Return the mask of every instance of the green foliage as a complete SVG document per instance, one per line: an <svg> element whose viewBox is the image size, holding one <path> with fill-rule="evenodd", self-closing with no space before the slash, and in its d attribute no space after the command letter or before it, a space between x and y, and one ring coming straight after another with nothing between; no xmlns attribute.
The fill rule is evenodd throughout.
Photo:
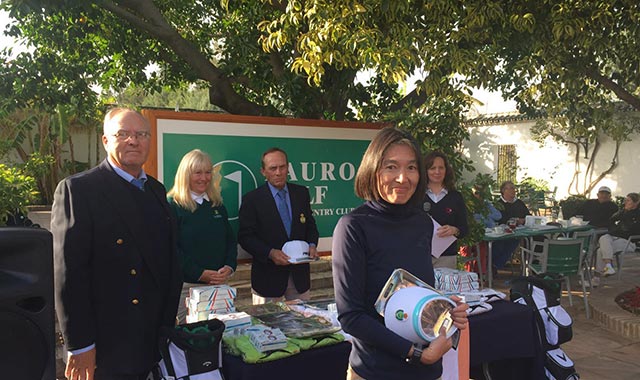
<svg viewBox="0 0 640 380"><path fill-rule="evenodd" d="M491 175L487 174L477 173L473 180L468 183L463 183L458 186L458 190L462 193L468 212L468 217L469 233L465 238L461 239L461 245L472 246L483 240L485 230L485 226L474 218L474 214L480 214L484 216L488 215L489 210L484 200L491 201L491 194L490 189L495 188L496 184ZM477 190L480 194L480 199L473 195Z"/></svg>
<svg viewBox="0 0 640 380"><path fill-rule="evenodd" d="M552 136L579 147L576 138L585 138L595 147L601 137L610 136L618 143L639 130L640 123L616 112L616 102L624 102L639 110L640 66L640 4L635 0L573 0L525 1L485 0L451 1L327 0L291 1L256 0L199 2L135 0L89 2L78 0L1 1L0 5L17 21L6 30L8 35L26 40L31 50L9 60L7 53L0 69L0 88L13 108L43 107L48 113L62 115L59 104L72 105L87 121L93 115L99 98L113 99L130 86L150 94L195 87L208 92L210 103L229 113L250 115L265 115L340 120L391 121L413 132L423 144L423 150L441 149L450 157L457 175L472 167L458 152L467 132L461 123L461 113L476 87L503 91L506 97L516 100L521 111L533 116L545 116L551 122L539 125L538 137ZM583 183L574 192L587 193L607 170L591 179L589 166ZM53 147L58 167L76 168L74 158L71 165L61 164ZM57 142L67 141L63 129L58 129ZM160 98L165 103L180 103L184 99ZM405 95L400 89L417 87ZM40 153L47 141L36 147ZM614 156L610 170L616 167Z"/></svg>
<svg viewBox="0 0 640 380"><path fill-rule="evenodd" d="M467 220L469 228L469 234L460 240L460 246L472 246L483 240L485 230L485 226L474 218L474 214L488 215L488 209L484 202L473 195L473 185L469 184L463 184L458 186L458 190L462 193L468 213L468 217Z"/></svg>
<svg viewBox="0 0 640 380"><path fill-rule="evenodd" d="M498 190L498 185L492 175L488 174L481 173L477 173L472 183L473 188L480 193L482 199L492 201L493 196L492 192Z"/></svg>
<svg viewBox="0 0 640 380"><path fill-rule="evenodd" d="M549 185L546 180L529 177L526 177L519 181L516 185L518 196L527 206L530 211L535 214L541 208L545 206L545 193L549 191Z"/></svg>
<svg viewBox="0 0 640 380"><path fill-rule="evenodd" d="M564 199L559 201L559 206L561 207L562 213L564 219L568 219L576 215L577 211L587 200L585 196L579 195L572 195Z"/></svg>
<svg viewBox="0 0 640 380"><path fill-rule="evenodd" d="M49 175L52 167L55 163L55 158L50 155L42 155L38 152L33 152L35 153L30 154L28 160L24 163L23 167L23 171L33 178L43 178Z"/></svg>
<svg viewBox="0 0 640 380"><path fill-rule="evenodd" d="M9 215L19 211L26 214L26 206L36 199L37 193L34 178L25 174L17 168L8 166L4 164L0 164L0 225L4 225Z"/></svg>
<svg viewBox="0 0 640 380"><path fill-rule="evenodd" d="M538 191L549 191L549 185L547 181L542 179L538 179L530 177L526 177L517 183L517 187L520 193L524 193Z"/></svg>
<svg viewBox="0 0 640 380"><path fill-rule="evenodd" d="M155 107L160 108L172 108L180 110L193 110L220 111L218 108L209 103L208 96L209 96L208 89L195 87L173 89L169 87L165 87L159 92L151 92L142 87L134 85L131 85L122 92L115 96L115 103L122 106L129 106L134 108L143 107L151 108Z"/></svg>
<svg viewBox="0 0 640 380"><path fill-rule="evenodd" d="M15 166L20 168L28 175L35 179L40 198L39 203L50 204L53 200L53 193L59 180L65 176L90 167L90 162L78 162L74 157L72 131L91 131L100 124L93 116L88 118L73 104L59 105L54 109L34 107L22 108L13 108L7 101L0 108L0 159L6 162L15 162Z"/></svg>
<svg viewBox="0 0 640 380"><path fill-rule="evenodd" d="M423 107L414 112L407 109L394 113L388 114L385 120L393 123L399 127L408 131L420 142L423 153L428 153L435 150L443 152L448 158L457 178L461 178L463 171L474 171L472 162L461 153L464 141L469 138L469 131L461 125L462 115L465 105L461 99L433 99L428 100Z"/></svg>
<svg viewBox="0 0 640 380"><path fill-rule="evenodd" d="M84 104L95 103L91 89L97 86L110 96L132 83L154 91L201 83L210 89L210 102L228 112L251 115L276 115L343 120L377 118L410 102L417 108L432 98L460 98L478 87L501 90L528 114L567 118L578 137L578 130L589 130L590 125L578 123L587 115L592 116L601 108L606 118L607 108L617 98L640 110L639 87L640 4L634 0L603 0L584 2L557 0L540 2L492 0L446 1L333 0L283 1L264 0L196 2L150 0L105 2L33 0L28 2L8 0L1 5L19 22L11 26L7 34L26 39L34 49L1 67L7 79L0 86L19 104L36 100L40 104L58 105L75 96ZM418 90L402 97L397 92L413 74ZM368 72L373 81L356 81L357 73Z"/></svg>

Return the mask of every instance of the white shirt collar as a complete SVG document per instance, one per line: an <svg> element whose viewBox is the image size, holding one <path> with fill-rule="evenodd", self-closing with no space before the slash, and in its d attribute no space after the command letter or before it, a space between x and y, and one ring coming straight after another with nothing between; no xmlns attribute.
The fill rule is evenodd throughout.
<svg viewBox="0 0 640 380"><path fill-rule="evenodd" d="M190 191L191 198L198 204L202 204L204 200L210 201L209 197L208 197L207 193L197 194L192 191Z"/></svg>
<svg viewBox="0 0 640 380"><path fill-rule="evenodd" d="M447 189L443 187L440 192L440 193L436 195L435 193L430 190L432 189L427 188L426 193L429 198L434 202L437 203L445 197L448 193Z"/></svg>
<svg viewBox="0 0 640 380"><path fill-rule="evenodd" d="M501 200L505 203L514 203L516 202L518 198L516 197L514 197L513 201L507 201L501 194Z"/></svg>

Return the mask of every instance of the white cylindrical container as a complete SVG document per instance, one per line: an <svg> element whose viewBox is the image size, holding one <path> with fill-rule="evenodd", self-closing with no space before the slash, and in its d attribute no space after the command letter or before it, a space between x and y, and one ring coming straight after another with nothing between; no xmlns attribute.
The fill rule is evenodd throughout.
<svg viewBox="0 0 640 380"><path fill-rule="evenodd" d="M453 324L450 312L456 305L453 301L429 289L416 286L400 289L394 292L387 301L384 312L384 318L386 327L403 337L412 342L426 344L436 339L442 326L446 327L446 337L450 337L457 329Z"/></svg>

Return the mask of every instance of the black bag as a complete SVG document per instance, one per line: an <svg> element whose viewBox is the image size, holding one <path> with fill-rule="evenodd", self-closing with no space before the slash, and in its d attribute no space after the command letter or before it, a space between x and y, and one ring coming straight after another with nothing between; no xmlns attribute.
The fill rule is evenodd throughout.
<svg viewBox="0 0 640 380"><path fill-rule="evenodd" d="M16 210L12 213L9 213L7 217L6 226L11 227L27 227L40 228L40 225L36 224L22 212L20 210Z"/></svg>
<svg viewBox="0 0 640 380"><path fill-rule="evenodd" d="M580 378L576 372L572 360L566 355L562 349L558 348L546 352L545 361L545 374L549 380L579 380Z"/></svg>
<svg viewBox="0 0 640 380"><path fill-rule="evenodd" d="M537 325L541 334L545 338L542 342L545 350L556 348L560 345L572 339L572 320L570 316L560 304L560 299L562 279L555 275L542 274L540 277L520 277L512 280L512 286L510 292L510 299L514 302L527 305L538 311L536 318Z"/></svg>
<svg viewBox="0 0 640 380"><path fill-rule="evenodd" d="M165 327L161 330L160 335L159 347L162 358L158 366L161 379L166 380L224 380L221 369L222 363L221 341L225 326L220 320L213 319L196 323L179 325L172 328Z"/></svg>
<svg viewBox="0 0 640 380"><path fill-rule="evenodd" d="M510 299L514 302L530 306L536 311L536 324L539 334L541 344L545 353L545 372L548 380L576 380L580 378L576 372L572 361L558 346L572 339L572 319L560 303L562 278L554 274L541 274L538 276L520 277L511 281Z"/></svg>

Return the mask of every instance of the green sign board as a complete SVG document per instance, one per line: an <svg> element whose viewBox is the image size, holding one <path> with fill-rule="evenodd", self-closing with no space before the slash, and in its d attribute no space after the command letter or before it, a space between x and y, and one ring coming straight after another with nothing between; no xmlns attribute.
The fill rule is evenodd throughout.
<svg viewBox="0 0 640 380"><path fill-rule="evenodd" d="M157 119L158 155L158 177L168 189L172 188L177 167L183 155L195 148L201 149L210 155L214 164L220 167L222 195L232 226L238 232L238 211L241 203L242 195L264 184L265 180L261 173L261 154L271 147L278 147L287 152L289 163L289 182L308 187L311 200L311 205L321 238L318 246L321 251L330 251L330 239L338 219L363 202L354 195L353 183L361 158L377 129L334 128L302 126L236 123L230 122L166 120Z"/></svg>

